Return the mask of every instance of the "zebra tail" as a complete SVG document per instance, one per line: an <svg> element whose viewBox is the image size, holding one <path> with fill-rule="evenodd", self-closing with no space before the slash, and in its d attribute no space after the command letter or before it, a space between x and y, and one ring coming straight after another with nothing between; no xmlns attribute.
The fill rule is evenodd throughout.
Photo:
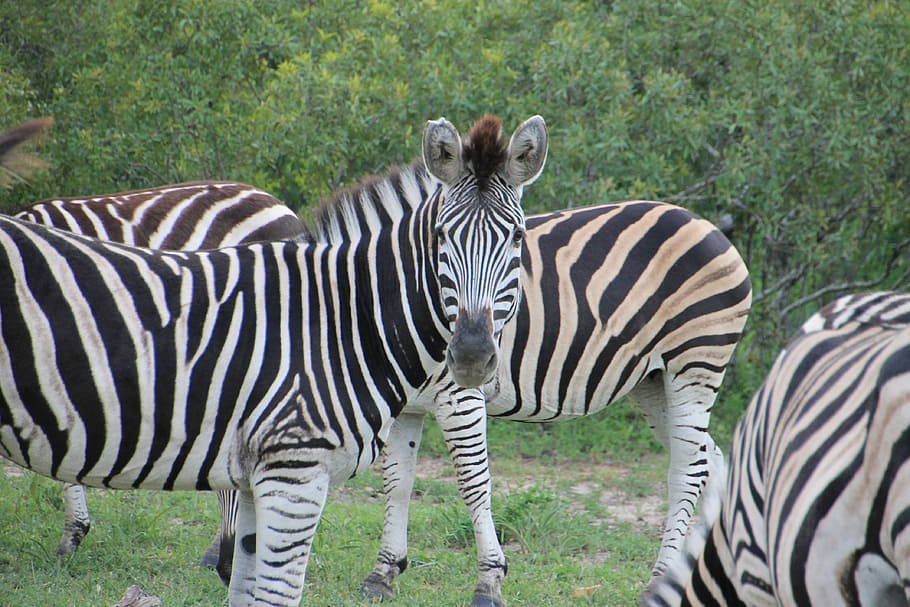
<svg viewBox="0 0 910 607"><path fill-rule="evenodd" d="M28 140L36 137L50 127L54 121L52 117L45 117L24 122L15 128L0 133L0 187L11 187L13 183L23 181L34 172L49 166L46 162L34 156L21 152L17 148Z"/></svg>

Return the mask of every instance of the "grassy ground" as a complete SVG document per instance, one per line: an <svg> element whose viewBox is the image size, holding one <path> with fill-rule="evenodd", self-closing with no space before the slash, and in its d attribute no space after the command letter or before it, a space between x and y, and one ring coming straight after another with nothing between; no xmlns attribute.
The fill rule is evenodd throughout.
<svg viewBox="0 0 910 607"><path fill-rule="evenodd" d="M503 591L510 607L635 605L659 545L658 523L665 508L664 485L667 458L655 446L646 427L634 413L621 406L590 420L550 425L527 425L493 421L490 428L497 522L510 563ZM161 598L165 607L227 604L226 591L214 573L196 566L216 527L217 503L209 494L183 493L89 491L94 527L76 555L60 563L54 554L62 522L62 501L59 484L0 463L0 606L112 606L132 583ZM410 544L411 566L398 582L393 606L448 607L468 604L476 577L476 558L469 518L458 496L437 428L428 422L411 517ZM303 605L318 607L363 606L358 584L371 568L378 546L383 508L380 476L370 471L333 490L315 542Z"/></svg>

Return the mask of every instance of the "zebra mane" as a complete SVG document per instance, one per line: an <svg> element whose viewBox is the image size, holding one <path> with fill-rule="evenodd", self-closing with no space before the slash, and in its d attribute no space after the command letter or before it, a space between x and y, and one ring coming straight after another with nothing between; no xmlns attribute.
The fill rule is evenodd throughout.
<svg viewBox="0 0 910 607"><path fill-rule="evenodd" d="M471 167L480 188L484 188L492 175L504 165L508 156L508 143L503 136L501 118L487 113L473 125L466 140L463 145L463 158L466 164Z"/></svg>
<svg viewBox="0 0 910 607"><path fill-rule="evenodd" d="M345 241L358 232L356 228L368 220L368 216L410 214L426 198L436 180L429 175L422 159L418 158L408 165L392 167L385 175L367 177L351 187L339 191L321 202L311 215L313 224L309 236L315 242L334 242ZM478 187L484 188L492 175L503 168L508 157L508 142L503 136L501 118L487 113L476 121L462 145L462 158L477 181Z"/></svg>
<svg viewBox="0 0 910 607"><path fill-rule="evenodd" d="M389 217L396 217L412 213L426 196L430 178L421 159L416 159L409 165L392 167L386 174L366 177L354 185L336 192L321 202L311 215L312 225L309 231L310 240L317 242L344 242L356 237L374 219L387 222Z"/></svg>

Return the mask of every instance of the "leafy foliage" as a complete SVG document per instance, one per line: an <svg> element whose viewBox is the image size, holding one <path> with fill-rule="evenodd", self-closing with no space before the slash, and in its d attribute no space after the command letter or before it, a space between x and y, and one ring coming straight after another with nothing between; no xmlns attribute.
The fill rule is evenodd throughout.
<svg viewBox="0 0 910 607"><path fill-rule="evenodd" d="M0 106L9 127L26 117L55 116L54 142L40 151L55 168L31 183L0 194L0 208L10 209L37 198L111 191L192 179L223 178L250 182L271 191L302 212L333 189L417 156L422 122L444 114L462 129L486 110L501 114L508 129L535 112L545 116L551 131L550 161L539 184L527 192L527 208L532 212L627 198L658 198L683 204L715 222L728 213L736 219L734 241L751 267L756 295L749 337L724 399L737 405L725 408L734 418L789 334L808 314L843 292L872 288L906 288L910 279L910 216L907 212L910 157L910 45L910 10L893 0L840 0L828 3L724 0L671 3L649 0L541 2L432 0L304 3L294 1L208 0L72 3L21 0L0 5Z"/></svg>

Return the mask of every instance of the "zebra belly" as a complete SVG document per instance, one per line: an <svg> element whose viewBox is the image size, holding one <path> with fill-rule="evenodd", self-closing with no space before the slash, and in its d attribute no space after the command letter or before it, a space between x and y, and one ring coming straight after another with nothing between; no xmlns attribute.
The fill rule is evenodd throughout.
<svg viewBox="0 0 910 607"><path fill-rule="evenodd" d="M631 386L617 391L616 382L605 376L588 395L588 373L573 373L563 393L560 388L559 378L545 379L538 388L531 380L523 381L519 387L505 374L501 373L496 380L485 387L487 415L516 421L537 422L544 422L556 420L569 420L594 414L604 409L612 402L629 392Z"/></svg>
<svg viewBox="0 0 910 607"><path fill-rule="evenodd" d="M110 464L117 456L108 459L102 458L98 464L85 471L86 451L84 430L77 424L71 425L65 441L54 440L54 445L44 433L33 424L17 429L7 423L0 427L0 454L15 463L42 475L62 481L76 483L88 486L121 489L133 489L141 478L141 488L154 489L197 490L203 488L231 490L242 487L241 480L243 476L234 445L223 449L214 458L204 479L197 476L201 462L194 458L187 458L181 467L183 473L173 474L173 455L166 454L159 458L158 464L145 471L145 462L134 458L115 475L111 475ZM104 452L116 450L109 442L104 448ZM58 453L64 443L67 447L63 453ZM140 448L137 453L144 454L148 449Z"/></svg>
<svg viewBox="0 0 910 607"><path fill-rule="evenodd" d="M544 347L518 346L517 335L529 332L527 318L520 316L503 330L501 363L495 380L484 387L488 415L517 421L540 422L572 419L597 413L629 392L651 371L664 368L659 349L648 345L653 337L650 332L642 331L619 344L609 345L618 340L621 319L612 319L606 323L598 323L580 350L572 338L572 331L561 331L556 341L547 345L551 356L543 356Z"/></svg>

